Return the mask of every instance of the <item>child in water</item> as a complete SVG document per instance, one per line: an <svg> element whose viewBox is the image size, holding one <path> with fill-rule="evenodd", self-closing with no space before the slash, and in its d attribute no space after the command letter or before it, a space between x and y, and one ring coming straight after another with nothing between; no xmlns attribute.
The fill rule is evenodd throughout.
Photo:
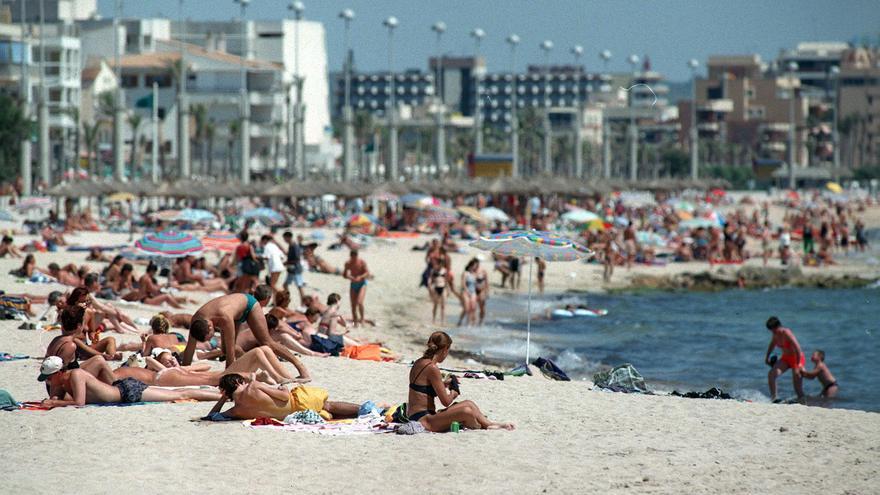
<svg viewBox="0 0 880 495"><path fill-rule="evenodd" d="M833 375L824 361L825 357L824 351L820 350L815 350L811 356L811 360L814 364L813 371L802 370L802 376L807 379L813 379L818 378L823 386L821 397L831 398L835 397L839 389L838 385Z"/></svg>

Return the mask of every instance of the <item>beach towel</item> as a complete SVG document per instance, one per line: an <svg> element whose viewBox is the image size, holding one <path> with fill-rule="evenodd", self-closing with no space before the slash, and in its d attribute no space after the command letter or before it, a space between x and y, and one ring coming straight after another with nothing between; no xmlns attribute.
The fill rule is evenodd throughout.
<svg viewBox="0 0 880 495"><path fill-rule="evenodd" d="M94 249L100 251L100 252L117 250L122 249L129 246L126 244L121 244L117 245L111 245L103 246L99 245L91 246L68 246L66 250L70 252L89 252Z"/></svg>
<svg viewBox="0 0 880 495"><path fill-rule="evenodd" d="M391 425L385 422L377 415L370 415L351 420L338 420L315 424L284 424L270 418L261 418L257 420L247 420L241 423L244 427L252 429L316 433L320 435L335 436L364 435L393 433L396 429L396 425Z"/></svg>
<svg viewBox="0 0 880 495"><path fill-rule="evenodd" d="M14 399L8 391L0 389L0 410L7 411L15 410L19 408L19 405Z"/></svg>
<svg viewBox="0 0 880 495"><path fill-rule="evenodd" d="M345 346L340 355L343 357L347 357L351 359L359 360L382 361L381 350L381 346L378 344L365 344L367 345L351 346Z"/></svg>
<svg viewBox="0 0 880 495"><path fill-rule="evenodd" d="M598 387L614 391L632 393L651 393L642 376L631 364L625 363L614 368L596 373L593 378L594 384Z"/></svg>
<svg viewBox="0 0 880 495"><path fill-rule="evenodd" d="M19 360L28 359L29 355L4 353L0 352L0 362Z"/></svg>

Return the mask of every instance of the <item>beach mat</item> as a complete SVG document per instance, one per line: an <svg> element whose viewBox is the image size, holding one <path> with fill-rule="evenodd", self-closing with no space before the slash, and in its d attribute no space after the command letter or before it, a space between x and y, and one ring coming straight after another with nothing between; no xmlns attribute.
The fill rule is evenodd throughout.
<svg viewBox="0 0 880 495"><path fill-rule="evenodd" d="M356 420L337 420L316 424L285 424L274 420L265 421L266 417L243 421L242 426L251 429L296 432L305 432L329 436L341 436L383 434L396 432L396 426L384 422L380 423L360 422ZM255 422L259 425L251 424Z"/></svg>
<svg viewBox="0 0 880 495"><path fill-rule="evenodd" d="M30 356L21 354L0 353L0 362L12 361L19 360L29 359Z"/></svg>
<svg viewBox="0 0 880 495"><path fill-rule="evenodd" d="M89 252L94 249L101 252L108 251L112 251L122 249L128 247L128 244L120 244L116 245L111 245L75 246L68 246L66 250L69 252Z"/></svg>

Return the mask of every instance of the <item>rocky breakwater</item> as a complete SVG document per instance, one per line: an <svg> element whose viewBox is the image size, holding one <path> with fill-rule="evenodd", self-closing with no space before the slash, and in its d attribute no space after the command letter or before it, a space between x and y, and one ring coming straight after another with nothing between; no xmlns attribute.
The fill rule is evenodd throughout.
<svg viewBox="0 0 880 495"><path fill-rule="evenodd" d="M685 272L660 276L639 274L631 277L629 288L640 289L710 291L738 288L757 289L787 287L814 288L860 288L877 282L878 278L852 274L830 272L806 273L798 267L775 268L756 266L746 266L736 269L726 266L699 272Z"/></svg>

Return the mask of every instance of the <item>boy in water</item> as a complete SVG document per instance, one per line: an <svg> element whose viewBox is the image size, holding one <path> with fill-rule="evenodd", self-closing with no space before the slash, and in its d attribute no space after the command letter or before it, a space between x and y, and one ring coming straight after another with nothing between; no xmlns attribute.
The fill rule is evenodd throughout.
<svg viewBox="0 0 880 495"><path fill-rule="evenodd" d="M814 364L814 369L808 372L805 368L801 372L802 376L807 379L813 379L818 378L823 387L821 394L822 397L831 398L835 397L839 389L837 382L833 375L825 363L825 353L821 350L815 350L811 356L811 360Z"/></svg>

